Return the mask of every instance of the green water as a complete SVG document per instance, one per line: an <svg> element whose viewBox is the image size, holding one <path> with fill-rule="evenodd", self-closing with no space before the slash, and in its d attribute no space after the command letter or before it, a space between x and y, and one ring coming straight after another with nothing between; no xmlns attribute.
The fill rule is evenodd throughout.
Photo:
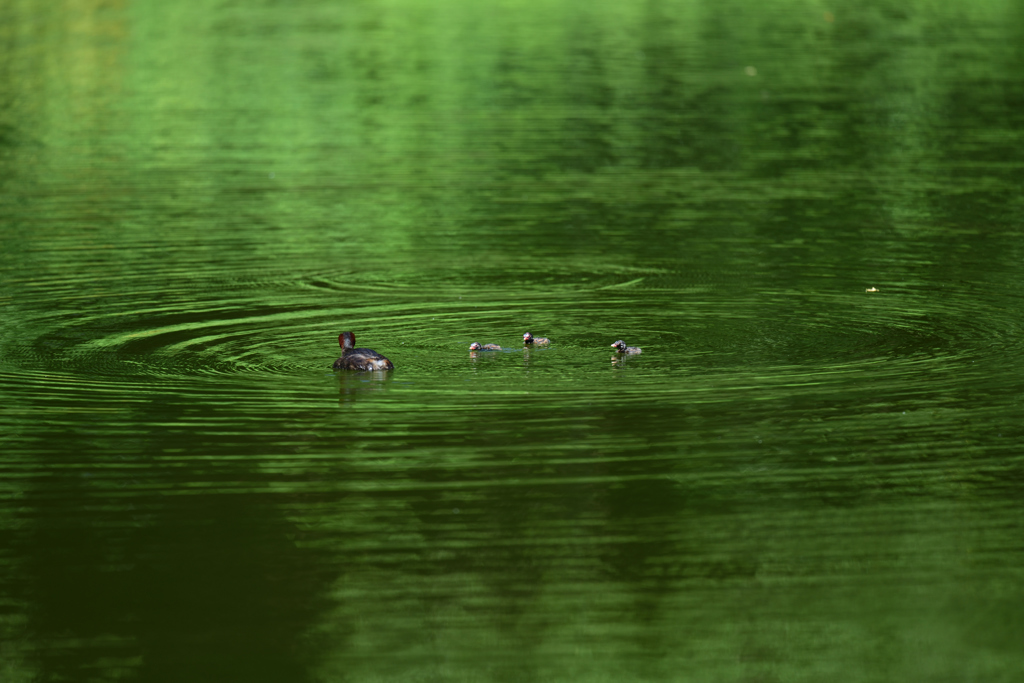
<svg viewBox="0 0 1024 683"><path fill-rule="evenodd" d="M0 681L33 681L1016 681L1024 677L1024 453L1024 348L1024 10L1010 2L516 2L86 2L10 2L0 8ZM395 362L391 374L331 372L343 329ZM608 346L621 338L644 354L620 360ZM552 338L550 348L522 349L525 331ZM505 348L470 355L473 340Z"/></svg>

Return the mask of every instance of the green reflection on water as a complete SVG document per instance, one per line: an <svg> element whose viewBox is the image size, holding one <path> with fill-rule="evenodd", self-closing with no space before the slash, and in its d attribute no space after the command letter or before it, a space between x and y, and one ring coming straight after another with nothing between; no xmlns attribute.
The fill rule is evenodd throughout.
<svg viewBox="0 0 1024 683"><path fill-rule="evenodd" d="M81 4L44 9L31 2L5 9L0 55L0 229L3 239L0 348L1 679L7 680L848 680L1019 679L1020 398L1021 42L1024 15L1007 3L817 5L776 1L753 9L727 3L547 3ZM330 371L342 328L395 361L394 374L340 376ZM645 348L642 357L616 359L607 345L620 338ZM524 331L553 338L551 348L523 350ZM470 341L501 344L504 350L470 356Z"/></svg>

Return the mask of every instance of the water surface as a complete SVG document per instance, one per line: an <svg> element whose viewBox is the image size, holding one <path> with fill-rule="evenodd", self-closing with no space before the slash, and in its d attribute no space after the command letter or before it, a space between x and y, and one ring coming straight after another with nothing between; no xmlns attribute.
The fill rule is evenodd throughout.
<svg viewBox="0 0 1024 683"><path fill-rule="evenodd" d="M57 8L30 3L3 9L0 90L0 672L4 681L549 681L1019 681L1022 584L1022 222L1024 15L1007 3L764 4L755 9L728 3L449 3L83 4ZM332 373L343 329L396 363L392 374ZM620 359L608 346L621 337L644 354ZM524 331L552 338L550 348L523 349ZM502 344L503 351L468 353L471 341Z"/></svg>

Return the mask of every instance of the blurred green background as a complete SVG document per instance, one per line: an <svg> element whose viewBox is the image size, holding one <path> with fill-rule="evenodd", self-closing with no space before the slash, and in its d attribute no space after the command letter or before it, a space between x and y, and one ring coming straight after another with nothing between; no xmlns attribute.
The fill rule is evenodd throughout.
<svg viewBox="0 0 1024 683"><path fill-rule="evenodd" d="M33 681L1020 681L1022 573L1022 172L1024 165L1024 7L1012 2L527 2L159 2L3 2L0 13L0 681ZM391 374L332 373L341 330L395 362ZM620 359L608 346L621 338L644 354ZM523 349L525 331L554 340L549 348ZM469 354L470 342L501 344L503 350Z"/></svg>

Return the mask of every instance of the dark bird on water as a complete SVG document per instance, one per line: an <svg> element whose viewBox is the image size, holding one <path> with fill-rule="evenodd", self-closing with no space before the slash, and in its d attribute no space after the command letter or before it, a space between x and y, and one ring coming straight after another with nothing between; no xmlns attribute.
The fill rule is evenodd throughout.
<svg viewBox="0 0 1024 683"><path fill-rule="evenodd" d="M543 337L535 338L531 333L527 332L523 336L524 345L528 346L537 345L546 345L550 344L550 339Z"/></svg>
<svg viewBox="0 0 1024 683"><path fill-rule="evenodd" d="M343 332L339 337L339 344L342 349L342 356L334 362L333 369L356 370L360 371L381 370L394 370L394 364L384 356L371 349L365 348L355 348L355 335L351 332Z"/></svg>
<svg viewBox="0 0 1024 683"><path fill-rule="evenodd" d="M469 349L470 351L485 350L501 350L502 346L495 344L486 344L482 345L476 342L475 342L470 345Z"/></svg>

